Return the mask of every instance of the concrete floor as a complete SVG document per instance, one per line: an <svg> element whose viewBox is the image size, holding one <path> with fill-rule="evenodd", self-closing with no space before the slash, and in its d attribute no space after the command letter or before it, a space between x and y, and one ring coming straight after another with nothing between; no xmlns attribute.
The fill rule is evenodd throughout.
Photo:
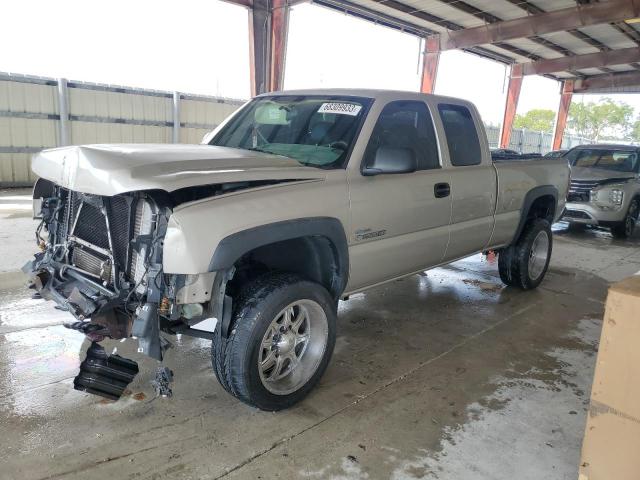
<svg viewBox="0 0 640 480"><path fill-rule="evenodd" d="M640 270L640 235L628 241L615 241L604 231L567 232L566 226L557 226L552 266L542 287L530 293L504 288L497 277L495 263L477 256L360 294L340 305L338 340L334 358L319 387L301 404L283 413L265 413L245 406L224 392L211 373L208 341L179 337L166 362L176 373L173 398L155 398L149 382L155 363L136 354L134 342L104 342L107 348L140 361L142 370L125 397L115 403L73 390L72 380L89 342L61 325L68 317L45 302L31 299L17 271L33 249L33 226L24 192L3 192L0 199L0 478L131 479L301 478L316 479L573 479L576 475L607 285Z"/></svg>

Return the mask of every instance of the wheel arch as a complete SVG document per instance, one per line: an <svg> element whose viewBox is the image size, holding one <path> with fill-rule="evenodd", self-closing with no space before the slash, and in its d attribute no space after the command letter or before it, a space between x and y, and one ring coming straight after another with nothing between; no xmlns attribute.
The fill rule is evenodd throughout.
<svg viewBox="0 0 640 480"><path fill-rule="evenodd" d="M552 185L544 185L535 187L528 191L525 196L521 210L521 214L518 226L510 244L512 244L517 241L525 227L528 221L534 218L543 218L549 221L550 224L554 222L558 203L558 191L556 187Z"/></svg>
<svg viewBox="0 0 640 480"><path fill-rule="evenodd" d="M311 218L293 219L255 227L235 233L226 237L219 243L212 256L209 266L209 271L227 270L237 265L239 261L249 259L260 263L271 269L286 271L299 274L326 287L333 297L337 299L343 292L347 284L349 271L348 245L343 225L338 219L330 217L313 217Z"/></svg>

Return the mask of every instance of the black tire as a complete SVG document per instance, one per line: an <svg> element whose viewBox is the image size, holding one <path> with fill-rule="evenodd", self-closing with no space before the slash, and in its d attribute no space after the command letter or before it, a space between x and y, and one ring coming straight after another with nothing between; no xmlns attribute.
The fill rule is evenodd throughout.
<svg viewBox="0 0 640 480"><path fill-rule="evenodd" d="M266 411L278 411L289 407L299 402L310 392L320 379L328 366L335 345L336 331L336 304L330 294L322 285L303 279L296 275L285 273L273 273L255 279L242 288L240 294L235 298L229 334L227 340L216 334L212 343L212 366L217 379L227 391L245 403ZM312 376L294 392L283 394L275 394L266 388L261 378L258 363L262 340L273 321L284 308L297 301L311 301L320 306L326 317L327 332L326 343L320 360Z"/></svg>
<svg viewBox="0 0 640 480"><path fill-rule="evenodd" d="M517 287L524 290L534 289L542 282L548 268L552 250L552 236L551 227L548 221L543 219L537 218L530 221L525 227L518 240L512 245L500 251L499 256L499 272L501 280L507 285ZM542 266L541 272L530 272L530 260L534 243L540 234L544 237L545 233L548 247L544 260L544 264L537 263Z"/></svg>
<svg viewBox="0 0 640 480"><path fill-rule="evenodd" d="M218 330L221 326L217 323L216 329L212 343L212 350L211 354L212 366L215 376L218 381L228 393L233 394L224 375L224 355L226 340L220 337Z"/></svg>
<svg viewBox="0 0 640 480"><path fill-rule="evenodd" d="M636 220L638 219L639 207L640 204L637 198L632 200L627 211L625 218L625 220L616 224L611 227L611 232L614 237L619 238L627 238L632 236L635 228Z"/></svg>

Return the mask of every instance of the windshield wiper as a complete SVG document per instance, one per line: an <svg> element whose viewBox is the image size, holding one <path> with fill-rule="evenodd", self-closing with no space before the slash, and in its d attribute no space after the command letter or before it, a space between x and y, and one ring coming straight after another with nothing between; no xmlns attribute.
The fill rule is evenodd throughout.
<svg viewBox="0 0 640 480"><path fill-rule="evenodd" d="M304 163L302 162L296 158L282 153L256 147L251 147L249 148L244 148L245 150L256 151L258 152L281 156L295 160L301 163Z"/></svg>
<svg viewBox="0 0 640 480"><path fill-rule="evenodd" d="M252 147L248 148L245 148L246 150L262 152L262 153L266 153L270 154L286 156L276 152L266 149L264 149L256 147Z"/></svg>

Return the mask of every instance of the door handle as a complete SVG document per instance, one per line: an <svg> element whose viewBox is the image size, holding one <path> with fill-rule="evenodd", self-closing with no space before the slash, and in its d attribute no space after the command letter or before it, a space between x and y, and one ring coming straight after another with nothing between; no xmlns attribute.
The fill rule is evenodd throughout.
<svg viewBox="0 0 640 480"><path fill-rule="evenodd" d="M434 186L434 194L436 198L442 198L447 197L450 195L451 189L449 183L436 183Z"/></svg>

